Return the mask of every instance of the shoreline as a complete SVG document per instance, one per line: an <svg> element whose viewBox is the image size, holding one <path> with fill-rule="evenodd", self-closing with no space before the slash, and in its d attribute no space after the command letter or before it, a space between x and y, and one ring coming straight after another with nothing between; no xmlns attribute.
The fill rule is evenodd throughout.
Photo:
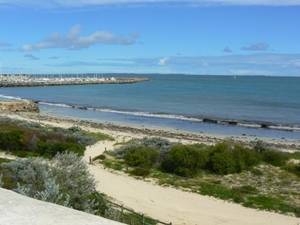
<svg viewBox="0 0 300 225"><path fill-rule="evenodd" d="M300 131L300 124L278 123L267 121L250 120L238 119L232 119L220 118L212 116L198 116L186 115L163 113L157 113L138 111L123 110L98 107L95 107L87 105L70 104L57 102L49 102L33 100L38 104L52 106L70 108L81 110L93 111L106 112L110 112L120 114L140 116L143 117L169 119L188 121L195 122L211 124L217 124L227 126L236 126L250 128L258 128L274 130L290 131L291 132L296 131Z"/></svg>
<svg viewBox="0 0 300 225"><path fill-rule="evenodd" d="M8 114L3 112L0 113L0 117L21 120L29 120L40 124L44 123L55 124L61 123L68 124L69 127L74 126L81 126L89 128L97 129L101 129L106 133L116 132L121 134L121 136L137 136L139 137L144 136L144 137L148 136L164 138L178 141L179 142L200 143L209 144L209 145L228 140L231 140L241 144L245 144L249 146L254 144L258 141L261 141L269 147L277 149L283 151L300 151L300 140L288 139L280 139L259 137L249 136L230 136L214 134L201 133L189 132L180 130L176 130L169 128L165 127L155 128L147 128L140 126L129 125L110 123L106 123L96 122L88 120L83 119L79 119L72 117L60 117L39 113L17 112L19 113Z"/></svg>
<svg viewBox="0 0 300 225"><path fill-rule="evenodd" d="M29 99L18 97L4 95L0 94L0 99L17 100L32 101L39 105L46 106L55 107L68 108L85 111L105 112L110 113L114 113L122 115L138 116L148 118L173 119L173 120L186 121L204 124L208 124L226 126L230 127L253 128L266 130L270 130L292 132L300 132L300 124L297 123L295 124L284 122L279 122L259 120L240 119L228 118L224 118L213 116L201 116L180 114L162 113L139 111L130 110L122 109L116 109L105 107L97 107L89 105L84 105L67 103L46 101L34 99ZM137 82L142 82L141 80Z"/></svg>

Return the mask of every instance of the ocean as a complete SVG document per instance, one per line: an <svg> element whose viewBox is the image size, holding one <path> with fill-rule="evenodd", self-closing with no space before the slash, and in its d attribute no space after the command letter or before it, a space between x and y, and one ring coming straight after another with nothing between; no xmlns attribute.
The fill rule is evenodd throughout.
<svg viewBox="0 0 300 225"><path fill-rule="evenodd" d="M294 77L239 76L154 75L142 75L150 78L150 81L133 84L120 85L102 84L98 85L74 86L27 87L15 88L0 88L0 98L24 98L39 101L42 113L90 120L94 121L146 127L151 128L168 128L199 133L200 132L232 136L237 135L248 135L262 137L300 139L300 78Z"/></svg>

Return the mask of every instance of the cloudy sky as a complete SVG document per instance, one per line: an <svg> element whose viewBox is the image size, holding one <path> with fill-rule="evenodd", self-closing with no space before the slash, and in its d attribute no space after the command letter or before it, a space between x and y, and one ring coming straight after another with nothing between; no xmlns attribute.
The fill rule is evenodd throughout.
<svg viewBox="0 0 300 225"><path fill-rule="evenodd" d="M222 74L251 75L300 76L300 0L187 0L183 1L177 0L42 0L0 0L0 73L56 73L109 72L206 74L217 75Z"/></svg>

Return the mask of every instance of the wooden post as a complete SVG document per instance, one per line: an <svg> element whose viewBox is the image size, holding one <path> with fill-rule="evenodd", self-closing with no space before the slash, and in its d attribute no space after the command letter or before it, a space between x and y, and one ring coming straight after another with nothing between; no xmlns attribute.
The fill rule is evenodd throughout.
<svg viewBox="0 0 300 225"><path fill-rule="evenodd" d="M123 205L121 205L121 222L123 222L123 213L124 209Z"/></svg>
<svg viewBox="0 0 300 225"><path fill-rule="evenodd" d="M142 216L142 225L145 225L145 218L143 213Z"/></svg>

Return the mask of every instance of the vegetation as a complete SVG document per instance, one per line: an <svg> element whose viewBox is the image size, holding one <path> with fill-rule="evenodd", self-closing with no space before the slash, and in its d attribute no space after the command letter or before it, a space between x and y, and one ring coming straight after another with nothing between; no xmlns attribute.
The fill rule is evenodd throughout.
<svg viewBox="0 0 300 225"><path fill-rule="evenodd" d="M170 185L205 195L213 196L221 199L233 201L249 207L271 210L284 213L292 213L300 217L300 198L299 191L300 187L299 168L299 153L286 153L266 148L262 143L258 143L250 147L244 146L228 141L211 146L201 144L187 145L169 143L160 139L143 139L136 141L132 141L113 152L109 152L101 157L101 162L107 167L114 169L120 170L135 176L148 177L154 178L162 185ZM162 149L156 142L164 144Z"/></svg>
<svg viewBox="0 0 300 225"><path fill-rule="evenodd" d="M189 177L196 175L199 171L200 168L204 168L206 165L208 161L208 151L204 150L202 145L194 145L190 146L180 145L176 145L171 148L162 158L161 167L162 170L169 173L173 173L180 176ZM198 150L202 149L202 151Z"/></svg>
<svg viewBox="0 0 300 225"><path fill-rule="evenodd" d="M42 158L36 158L18 159L14 161L10 161L5 159L0 159L0 186L37 199L62 205L97 215L129 224L142 224L144 222L149 225L156 224L156 221L148 217L144 216L122 207L117 207L116 204L108 200L106 196L97 192L95 188L95 181L88 171L87 166L77 154L65 152L58 154L50 160Z"/></svg>
<svg viewBox="0 0 300 225"><path fill-rule="evenodd" d="M51 202L87 212L94 212L96 209L101 211L105 206L104 199L101 200L97 195L98 205L93 201L96 194L95 185L95 181L89 173L86 164L75 153L61 153L63 154L58 154L50 161L39 158L18 159L10 162L1 164L2 173L5 178L2 185L6 188L15 190L15 191L28 196L45 201ZM101 205L101 207L97 209L97 207Z"/></svg>
<svg viewBox="0 0 300 225"><path fill-rule="evenodd" d="M118 207L105 196L96 191L94 180L89 173L86 165L81 159L85 149L85 146L93 144L101 140L113 140L113 138L105 134L88 132L84 131L77 127L72 127L68 129L64 129L45 126L41 126L37 124L10 120L6 119L0 119L0 150L26 159L9 160L0 158L0 186L40 200L51 202L69 207L125 223L130 224L142 224L144 220L149 225L157 223L153 219L125 209ZM98 159L105 159L105 155L101 155Z"/></svg>
<svg viewBox="0 0 300 225"><path fill-rule="evenodd" d="M68 129L64 129L51 127L44 127L33 123L15 122L4 120L0 120L0 150L2 150L21 157L40 156L47 158L53 158L57 153L61 153L66 151L75 153L79 155L83 155L85 148L85 146L93 144L100 140L110 140L113 138L101 133L92 133L84 131L77 127L73 127Z"/></svg>

